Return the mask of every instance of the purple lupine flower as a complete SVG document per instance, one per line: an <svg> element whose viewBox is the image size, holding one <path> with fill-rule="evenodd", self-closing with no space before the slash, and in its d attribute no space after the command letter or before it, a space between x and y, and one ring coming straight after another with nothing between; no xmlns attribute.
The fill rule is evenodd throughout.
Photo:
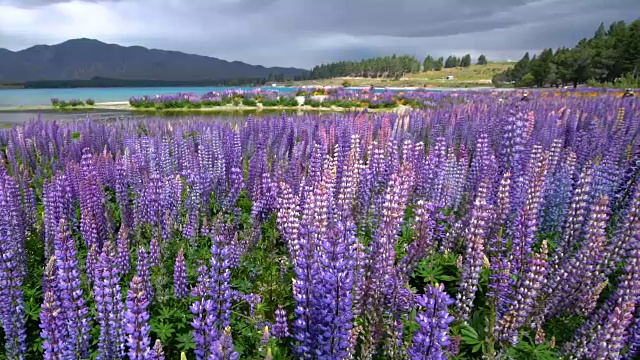
<svg viewBox="0 0 640 360"><path fill-rule="evenodd" d="M271 336L268 325L265 325L263 329L263 334L260 342L262 343L260 344L267 344L271 338Z"/></svg>
<svg viewBox="0 0 640 360"><path fill-rule="evenodd" d="M138 254L137 275L142 279L144 286L145 294L147 295L147 299L151 302L154 296L153 288L151 281L150 266L148 256L146 250L141 246L138 250Z"/></svg>
<svg viewBox="0 0 640 360"><path fill-rule="evenodd" d="M211 355L209 360L237 360L239 357L239 353L235 351L231 335L231 329L227 326L221 333L219 339L212 343L211 348Z"/></svg>
<svg viewBox="0 0 640 360"><path fill-rule="evenodd" d="M280 305L275 312L275 323L273 327L273 334L277 339L282 339L290 335L289 333L287 320L286 311Z"/></svg>
<svg viewBox="0 0 640 360"><path fill-rule="evenodd" d="M636 359L640 351L640 308L637 308L635 316L631 324L628 329L628 353L625 359Z"/></svg>
<svg viewBox="0 0 640 360"><path fill-rule="evenodd" d="M583 230L583 226L586 220L589 209L588 207L592 184L593 173L593 169L588 163L587 166L581 174L577 184L567 213L565 226L563 230L563 237L559 243L560 253L566 256L570 255L570 251L582 236Z"/></svg>
<svg viewBox="0 0 640 360"><path fill-rule="evenodd" d="M210 269L203 265L198 270L199 274L197 286L193 289L192 294L196 299L189 309L194 315L192 322L194 340L196 347L195 351L197 359L207 359L213 355L214 343L221 338L223 329L230 325L232 291L230 287L230 260L228 250L225 246L224 236L214 235L211 250L212 257L210 261Z"/></svg>
<svg viewBox="0 0 640 360"><path fill-rule="evenodd" d="M314 350L314 323L313 312L316 299L315 288L313 287L314 279L319 273L316 250L321 244L326 232L329 203L329 197L325 187L318 184L307 197L300 225L299 235L295 243L290 245L298 256L294 266L296 276L293 280L293 294L296 301L296 319L293 325L293 335L298 342L295 351L298 355L309 354Z"/></svg>
<svg viewBox="0 0 640 360"><path fill-rule="evenodd" d="M92 247L88 249L87 255L85 263L85 268L88 278L89 283L94 283L96 278L97 270L97 264L99 257L99 253L95 244Z"/></svg>
<svg viewBox="0 0 640 360"><path fill-rule="evenodd" d="M232 167L229 182L229 189L227 195L225 199L224 204L225 209L229 211L234 208L240 194L244 187L244 181L241 168L236 167Z"/></svg>
<svg viewBox="0 0 640 360"><path fill-rule="evenodd" d="M3 327L5 339L5 351L9 359L23 359L26 352L26 342L25 313L22 286L25 278L25 239L24 218L21 212L18 185L0 166L0 323Z"/></svg>
<svg viewBox="0 0 640 360"><path fill-rule="evenodd" d="M531 156L529 173L527 181L528 185L523 207L519 211L513 225L514 238L512 242L509 261L512 269L511 274L521 275L526 264L524 260L529 256L539 224L539 214L542 201L543 190L547 168L543 154L540 146L534 146Z"/></svg>
<svg viewBox="0 0 640 360"><path fill-rule="evenodd" d="M85 242L86 247L89 249L95 247L98 251L102 248L102 244L98 236L98 228L92 213L89 209L85 209L82 211L81 222L81 229L82 237Z"/></svg>
<svg viewBox="0 0 640 360"><path fill-rule="evenodd" d="M196 358L200 360L207 359L209 356L210 339L209 339L205 322L206 312L206 308L211 300L205 300L205 290L203 282L201 282L192 290L192 295L197 298L194 303L190 305L190 310L193 315L193 319L191 325L193 329L192 333L195 346L195 350ZM203 269L198 269L201 274L206 273L206 265Z"/></svg>
<svg viewBox="0 0 640 360"><path fill-rule="evenodd" d="M574 336L574 340L569 344L565 346L566 351L584 356L587 348L586 344L590 342L604 325L612 311L616 308L628 302L635 302L640 296L640 184L639 182L626 214L622 226L619 242L623 243L622 255L615 261L620 261L624 264L622 268L622 274L618 279L618 286L612 294L594 312L589 312L589 316ZM629 345L630 353L634 352L633 338L634 332L629 329L630 340ZM587 306L596 306L597 298L591 301ZM599 289L593 291L595 297L600 295ZM603 287L609 282L603 282L599 287Z"/></svg>
<svg viewBox="0 0 640 360"><path fill-rule="evenodd" d="M150 360L165 360L165 357L162 344L160 340L156 338L156 340L150 354Z"/></svg>
<svg viewBox="0 0 640 360"><path fill-rule="evenodd" d="M187 297L188 293L187 286L187 277L185 261L184 253L184 249L182 247L177 255L174 267L174 293L177 298L183 298Z"/></svg>
<svg viewBox="0 0 640 360"><path fill-rule="evenodd" d="M230 261L227 246L226 248L223 236L214 236L211 251L212 257L210 261L210 272L208 282L205 282L212 300L211 307L206 310L213 315L208 317L207 322L213 340L219 335L223 328L230 325L231 305L230 276Z"/></svg>
<svg viewBox="0 0 640 360"><path fill-rule="evenodd" d="M142 278L136 275L131 281L130 288L127 294L127 306L124 318L124 331L127 336L128 354L130 360L149 360L153 357L149 348L150 344L149 332L150 328L149 323L149 314L147 310L149 303Z"/></svg>
<svg viewBox="0 0 640 360"><path fill-rule="evenodd" d="M160 266L161 260L160 247L157 239L153 238L150 243L149 250L149 263L151 267L156 267Z"/></svg>
<svg viewBox="0 0 640 360"><path fill-rule="evenodd" d="M466 238L467 245L462 269L462 273L460 283L460 289L457 295L456 310L456 314L459 319L463 321L468 320L473 304L478 286L478 282L484 259L484 246L486 239L490 216L490 209L487 202L489 187L488 180L484 180L478 190L478 193L474 202L469 226Z"/></svg>
<svg viewBox="0 0 640 360"><path fill-rule="evenodd" d="M588 346L588 353L587 357L591 359L616 359L620 357L620 351L624 348L626 340L626 330L633 318L633 310L636 305L632 302L628 302L616 307L609 316L603 327Z"/></svg>
<svg viewBox="0 0 640 360"><path fill-rule="evenodd" d="M504 341L511 340L515 342L518 340L517 331L522 327L533 311L538 297L542 289L547 271L547 257L548 249L546 240L543 240L541 247L540 252L527 259L527 264L516 286L515 295L510 307L504 315L499 318L496 325L497 338Z"/></svg>
<svg viewBox="0 0 640 360"><path fill-rule="evenodd" d="M343 223L335 224L327 239L322 242L318 256L320 265L319 278L314 281L318 292L317 297L318 301L314 306L314 325L318 327L318 336L314 338L317 346L316 353L319 358L348 358L349 335L352 324L352 298L354 259L351 253L355 240L355 224Z"/></svg>
<svg viewBox="0 0 640 360"><path fill-rule="evenodd" d="M63 347L65 343L64 338L67 336L64 316L55 286L55 257L51 257L45 271L45 284L46 288L43 302L41 306L40 319L41 336L44 340L42 345L44 352L43 358L47 360L61 359L65 352Z"/></svg>
<svg viewBox="0 0 640 360"><path fill-rule="evenodd" d="M413 240L408 247L406 256L402 262L403 273L407 275L411 275L419 261L427 256L434 251L434 242L433 235L436 225L433 214L435 210L432 204L428 203L423 200L419 200L415 206L415 220L413 225L414 233Z"/></svg>
<svg viewBox="0 0 640 360"><path fill-rule="evenodd" d="M66 333L68 336L64 346L65 356L76 357L81 357L86 356L88 350L90 339L90 324L88 315L89 311L85 304L78 266L78 263L74 241L70 236L68 227L66 222L63 218L59 223L59 229L54 244L54 250L56 275L55 282L66 323Z"/></svg>
<svg viewBox="0 0 640 360"><path fill-rule="evenodd" d="M118 232L117 245L117 257L116 261L118 265L120 273L123 275L129 273L131 267L129 238L129 233L127 227L123 224Z"/></svg>
<svg viewBox="0 0 640 360"><path fill-rule="evenodd" d="M284 241L288 248L292 264L295 266L298 256L299 246L300 210L298 204L298 199L293 193L290 186L283 182L280 183L281 193L278 199L278 212L277 221L278 229L282 235Z"/></svg>
<svg viewBox="0 0 640 360"><path fill-rule="evenodd" d="M580 307L576 305L592 302L597 285L607 280L602 275L602 268L604 261L604 248L606 244L606 227L609 215L608 198L602 197L592 206L586 229L586 235L581 247L567 262L565 266L557 269L555 276L550 279L546 291L550 294L545 307L545 315L554 315L561 311L580 311Z"/></svg>
<svg viewBox="0 0 640 360"><path fill-rule="evenodd" d="M448 306L454 302L451 298L444 290L444 286L442 284L434 286L428 286L425 290L425 294L417 297L416 301L419 306L423 308L416 317L416 321L420 327L414 334L412 340L412 344L407 353L411 359L447 359L446 350L450 343L449 334L449 324L455 319L448 313Z"/></svg>
<svg viewBox="0 0 640 360"><path fill-rule="evenodd" d="M123 322L124 308L119 283L120 278L117 266L114 262L113 255L112 242L106 242L97 264L96 271L96 280L93 287L96 304L97 319L100 326L100 334L98 346L98 359L108 359L121 358L124 356L125 340L123 329Z"/></svg>

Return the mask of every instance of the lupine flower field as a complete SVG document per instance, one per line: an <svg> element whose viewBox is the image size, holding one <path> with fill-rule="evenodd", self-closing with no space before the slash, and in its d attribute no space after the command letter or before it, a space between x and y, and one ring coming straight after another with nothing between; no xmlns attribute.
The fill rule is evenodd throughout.
<svg viewBox="0 0 640 360"><path fill-rule="evenodd" d="M638 100L608 96L533 96L530 102L520 102L517 96L461 93L433 108L391 114L362 112L251 117L242 122L210 121L199 118L50 122L36 120L0 132L0 359L227 359L634 359L640 350L640 108Z"/></svg>

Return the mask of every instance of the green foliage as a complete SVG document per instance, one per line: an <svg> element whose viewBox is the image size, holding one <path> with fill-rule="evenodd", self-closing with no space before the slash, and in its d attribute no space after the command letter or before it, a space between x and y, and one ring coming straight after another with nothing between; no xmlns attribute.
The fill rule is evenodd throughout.
<svg viewBox="0 0 640 360"><path fill-rule="evenodd" d="M592 86L596 85L622 87L627 83L631 87L637 86L640 75L640 19L628 24L622 21L615 22L610 25L607 31L602 23L591 38L582 40L572 48L559 48L555 52L551 49L545 49L539 54L530 59L528 53L512 68L493 78L495 83L503 83L514 82L519 86L531 86L531 78L524 79L527 74L531 74L533 78L532 84L538 86L562 86L570 84L575 87L580 84L587 83Z"/></svg>
<svg viewBox="0 0 640 360"><path fill-rule="evenodd" d="M472 62L470 54L465 54L460 60L460 66L464 67L468 67L471 66L471 62Z"/></svg>
<svg viewBox="0 0 640 360"><path fill-rule="evenodd" d="M488 62L485 56L481 54L478 58L476 64L479 65L487 65L488 63Z"/></svg>
<svg viewBox="0 0 640 360"><path fill-rule="evenodd" d="M421 64L415 57L408 55L402 55L398 56L395 55L391 56L366 59L359 61L344 61L333 63L319 65L313 68L310 75L310 79L325 79L339 77L347 77L388 78L397 78L408 73L416 73L420 71Z"/></svg>
<svg viewBox="0 0 640 360"><path fill-rule="evenodd" d="M530 338L528 336L526 342L523 338L515 347L508 348L507 355L515 359L530 360L551 360L558 359L559 355L555 349L552 349L548 343L537 344Z"/></svg>
<svg viewBox="0 0 640 360"><path fill-rule="evenodd" d="M250 106L253 107L257 106L257 101L252 99L248 99L244 98L246 99L242 99L242 105L246 106Z"/></svg>
<svg viewBox="0 0 640 360"><path fill-rule="evenodd" d="M278 101L278 104L281 106L295 107L299 106L299 104L296 98L285 97L281 97Z"/></svg>

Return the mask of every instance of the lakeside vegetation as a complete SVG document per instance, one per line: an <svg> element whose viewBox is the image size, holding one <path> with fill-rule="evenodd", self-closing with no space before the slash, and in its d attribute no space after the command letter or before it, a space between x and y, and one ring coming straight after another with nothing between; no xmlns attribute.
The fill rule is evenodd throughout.
<svg viewBox="0 0 640 360"><path fill-rule="evenodd" d="M399 92L386 91L382 92L373 92L366 89L360 90L350 90L343 88L302 88L295 92L289 92L285 93L272 90L254 90L250 91L232 90L220 92L209 92L201 96L190 93L181 93L173 95L165 95L153 97L147 96L139 98L131 98L128 103L135 109L192 109L226 107L284 107L293 108L302 106L314 108L338 108L347 109L351 108L390 109L402 106L414 108L425 108L433 105L433 100L437 95L423 91Z"/></svg>
<svg viewBox="0 0 640 360"><path fill-rule="evenodd" d="M598 27L593 37L582 39L573 47L565 47L554 50L550 48L544 49L541 53L531 56L527 53L511 68L494 76L493 81L494 85L501 86L508 84L513 84L518 87L534 87L559 86L587 84L591 86L618 87L640 87L640 18L627 25L624 21L614 22L606 29L603 23Z"/></svg>

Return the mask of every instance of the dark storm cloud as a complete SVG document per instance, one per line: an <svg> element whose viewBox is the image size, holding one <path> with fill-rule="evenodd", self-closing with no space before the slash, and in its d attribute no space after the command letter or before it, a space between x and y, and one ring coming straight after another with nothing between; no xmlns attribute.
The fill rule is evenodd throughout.
<svg viewBox="0 0 640 360"><path fill-rule="evenodd" d="M538 51L546 47L572 46L582 38L591 36L599 24L620 20L631 21L640 14L640 0L322 0L122 0L116 1L0 0L0 6L27 9L29 17L41 12L40 22L31 21L3 27L0 13L0 47L25 47L39 42L54 43L73 37L95 37L108 42L176 50L259 64L308 67L323 62L405 52L423 58L427 53L438 56L471 53L474 57L484 52L490 59L518 59L526 51ZM97 24L107 18L113 25ZM10 17L9 22L16 22L15 17Z"/></svg>

